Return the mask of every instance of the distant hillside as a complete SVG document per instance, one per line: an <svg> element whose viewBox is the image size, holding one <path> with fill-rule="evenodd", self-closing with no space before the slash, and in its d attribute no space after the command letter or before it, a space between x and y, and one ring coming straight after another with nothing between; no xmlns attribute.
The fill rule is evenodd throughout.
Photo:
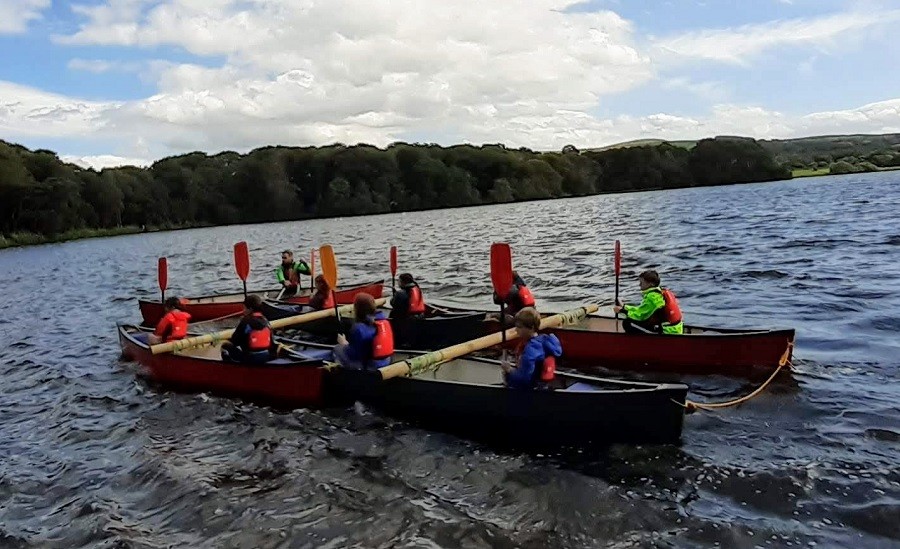
<svg viewBox="0 0 900 549"><path fill-rule="evenodd" d="M594 151L598 152L622 148L646 146L656 146L665 143L688 150L692 149L696 144L697 140L687 140L669 141L661 139L638 139L597 148L583 149L583 151Z"/></svg>
<svg viewBox="0 0 900 549"><path fill-rule="evenodd" d="M759 144L772 155L777 163L791 168L794 176L821 175L876 171L900 168L900 133L876 135L839 135L819 136L789 139L758 140ZM594 149L584 149L592 151L605 151L626 148L666 144L691 150L697 142L688 140L668 141L660 139L641 139L629 141Z"/></svg>

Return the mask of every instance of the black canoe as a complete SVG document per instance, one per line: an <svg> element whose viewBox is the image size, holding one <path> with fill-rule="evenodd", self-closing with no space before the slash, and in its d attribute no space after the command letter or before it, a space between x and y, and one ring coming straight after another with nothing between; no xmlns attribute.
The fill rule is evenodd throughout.
<svg viewBox="0 0 900 549"><path fill-rule="evenodd" d="M552 448L620 443L677 443L681 436L687 387L683 384L651 383L616 380L559 371L551 389L523 390L504 387L498 361L465 357L446 362L436 371L410 377L381 381L379 373L338 368L331 370L326 378L326 393L332 402L359 400L396 417L427 427L499 445L519 447ZM294 341L294 352L310 358L323 358L322 345ZM402 360L416 354L398 352L393 360Z"/></svg>
<svg viewBox="0 0 900 549"><path fill-rule="evenodd" d="M391 319L395 342L395 348L409 350L435 350L478 338L485 334L485 312L449 312L429 306L425 316L405 319ZM325 342L335 343L337 331L337 323L333 316L297 325L295 328ZM271 321L312 311L309 307L279 302L263 301L263 314ZM348 331L352 322L350 318L342 317L342 325L344 333ZM381 311L389 315L390 309L384 307Z"/></svg>

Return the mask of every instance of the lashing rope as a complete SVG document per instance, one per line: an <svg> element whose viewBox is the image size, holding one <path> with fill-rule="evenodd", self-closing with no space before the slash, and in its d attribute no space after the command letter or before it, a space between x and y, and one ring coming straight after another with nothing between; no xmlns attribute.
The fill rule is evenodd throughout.
<svg viewBox="0 0 900 549"><path fill-rule="evenodd" d="M703 403L687 400L683 404L677 401L673 400L676 404L685 408L689 414L699 409L708 410L726 408L740 404L749 400L761 393L777 376L780 371L785 367L792 368L792 362L790 358L794 343L789 341L785 351L779 361L779 365L767 380L759 387L750 393L742 397L729 401L717 403Z"/></svg>

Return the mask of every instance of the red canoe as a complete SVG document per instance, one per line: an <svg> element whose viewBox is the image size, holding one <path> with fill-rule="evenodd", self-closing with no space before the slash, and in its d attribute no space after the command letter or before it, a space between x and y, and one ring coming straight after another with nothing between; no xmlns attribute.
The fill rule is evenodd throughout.
<svg viewBox="0 0 900 549"><path fill-rule="evenodd" d="M234 293L192 298L184 298L187 302L183 309L191 315L191 322L199 322L221 318L240 313L243 309L244 293ZM336 295L339 304L351 304L356 296L361 293L367 293L377 299L382 297L384 280L349 286L339 286ZM164 314L163 304L158 300L138 300L144 326L155 326ZM312 291L308 289L302 289L299 294L283 300L290 303L299 304L308 304ZM266 299L276 299L281 289L267 290L250 292Z"/></svg>
<svg viewBox="0 0 900 549"><path fill-rule="evenodd" d="M783 360L788 365L792 355L795 333L794 329L727 329L685 325L685 335L624 334L620 322L611 317L591 315L578 324L546 330L559 338L563 348L563 364L568 367L583 368L599 367L630 371L667 372L680 374L717 375L752 378L770 375ZM485 327L489 331L499 331L499 323L493 320ZM510 347L515 346L517 342L510 342ZM459 311L463 309L448 308Z"/></svg>
<svg viewBox="0 0 900 549"><path fill-rule="evenodd" d="M228 396L235 396L262 403L291 407L317 406L323 402L323 382L325 370L322 360L302 360L277 359L262 365L242 365L221 361L219 346L206 346L172 353L152 354L147 344L139 337L145 333L136 327L120 325L117 329L123 358L140 362L143 375L161 384L189 391L205 391Z"/></svg>

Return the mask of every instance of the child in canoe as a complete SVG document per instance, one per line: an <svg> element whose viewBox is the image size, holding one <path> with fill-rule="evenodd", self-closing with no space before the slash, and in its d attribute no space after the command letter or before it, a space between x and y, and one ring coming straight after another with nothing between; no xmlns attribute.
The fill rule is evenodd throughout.
<svg viewBox="0 0 900 549"><path fill-rule="evenodd" d="M538 334L541 321L540 315L533 307L526 307L518 312L515 316L515 328L521 340L517 353L518 359L515 365L502 361L501 366L508 387L528 389L539 387L553 380L555 373L555 364L556 358L562 356L562 347L557 337L552 334Z"/></svg>
<svg viewBox="0 0 900 549"><path fill-rule="evenodd" d="M148 335L147 340L151 345L183 339L187 335L188 325L191 315L181 309L182 303L178 297L168 297L164 303L164 315L157 324L153 333Z"/></svg>
<svg viewBox="0 0 900 549"><path fill-rule="evenodd" d="M613 307L615 314L622 312L627 316L622 323L625 333L648 333L679 334L683 333L682 315L674 294L668 289L660 288L660 278L656 270L646 270L639 275L639 282L643 297L642 301L638 306L618 303Z"/></svg>
<svg viewBox="0 0 900 549"><path fill-rule="evenodd" d="M366 370L379 368L388 365L394 350L394 340L390 322L381 311L377 311L374 298L370 294L361 293L354 298L354 323L347 336L340 334L337 339L338 343L333 350L335 361L345 368Z"/></svg>
<svg viewBox="0 0 900 549"><path fill-rule="evenodd" d="M235 329L229 341L223 342L221 348L221 353L223 360L232 362L256 364L262 364L275 357L276 349L271 327L262 312L262 300L259 295L251 294L246 297L244 303L244 315Z"/></svg>

